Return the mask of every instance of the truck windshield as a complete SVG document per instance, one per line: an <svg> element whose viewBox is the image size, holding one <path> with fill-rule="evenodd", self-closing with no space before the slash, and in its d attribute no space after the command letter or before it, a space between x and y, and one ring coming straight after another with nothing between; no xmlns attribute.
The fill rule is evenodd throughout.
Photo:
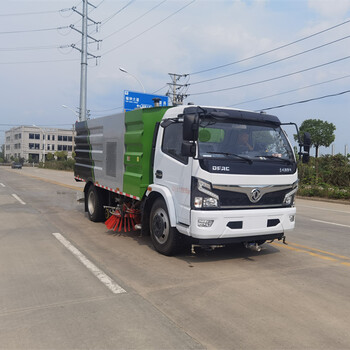
<svg viewBox="0 0 350 350"><path fill-rule="evenodd" d="M228 157L237 161L248 160L251 162L259 161L270 162L277 162L289 164L294 163L294 155L289 143L283 131L279 126L271 124L250 124L216 121L211 123L206 121L202 123L199 129L198 147L199 149L199 157L203 159L220 159Z"/></svg>

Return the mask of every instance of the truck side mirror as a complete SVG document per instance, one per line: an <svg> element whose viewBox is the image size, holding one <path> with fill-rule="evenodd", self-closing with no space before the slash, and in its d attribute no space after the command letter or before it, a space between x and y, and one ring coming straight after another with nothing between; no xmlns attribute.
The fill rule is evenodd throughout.
<svg viewBox="0 0 350 350"><path fill-rule="evenodd" d="M196 144L190 141L183 141L181 147L181 154L182 156L191 157L195 157L196 153Z"/></svg>
<svg viewBox="0 0 350 350"><path fill-rule="evenodd" d="M304 163L308 163L310 158L309 151L310 153L311 138L310 133L306 132L305 132L303 136L303 143L304 153L302 153L302 162Z"/></svg>
<svg viewBox="0 0 350 350"><path fill-rule="evenodd" d="M303 143L304 151L308 153L309 153L310 149L311 142L311 138L310 133L306 132L305 132L303 136Z"/></svg>
<svg viewBox="0 0 350 350"><path fill-rule="evenodd" d="M197 141L198 137L199 122L199 118L197 114L185 114L184 116L183 129L183 140L186 141Z"/></svg>
<svg viewBox="0 0 350 350"><path fill-rule="evenodd" d="M302 163L308 163L310 158L309 154L305 153L302 155Z"/></svg>

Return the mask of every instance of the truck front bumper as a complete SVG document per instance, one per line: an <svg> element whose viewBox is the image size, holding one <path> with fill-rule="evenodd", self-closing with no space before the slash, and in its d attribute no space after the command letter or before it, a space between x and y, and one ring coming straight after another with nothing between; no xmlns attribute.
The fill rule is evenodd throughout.
<svg viewBox="0 0 350 350"><path fill-rule="evenodd" d="M288 208L262 209L241 210L216 211L200 211L195 210L191 211L191 224L187 233L192 237L199 240L207 240L239 242L253 240L263 240L283 237L285 231L294 229L295 225L295 221L296 207Z"/></svg>

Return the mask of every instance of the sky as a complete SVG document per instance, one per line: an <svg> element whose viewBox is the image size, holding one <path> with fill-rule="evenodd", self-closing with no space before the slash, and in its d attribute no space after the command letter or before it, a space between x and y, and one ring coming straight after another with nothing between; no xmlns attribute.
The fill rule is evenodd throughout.
<svg viewBox="0 0 350 350"><path fill-rule="evenodd" d="M184 102L210 106L230 107L256 111L264 110L279 117L282 122L293 122L299 125L306 119L320 119L336 125L334 148L336 153L344 153L346 144L350 149L350 84L350 0L143 0L90 0L89 17L100 25L89 24L89 53L88 68L87 107L92 118L123 111L123 90L142 91L142 84L147 93L166 94L171 80L169 73L182 75L178 83L183 84ZM56 1L8 0L3 1L0 12L0 144L4 143L5 130L18 125L70 128L77 119L80 91L80 57L82 0ZM321 147L321 154L331 153L331 148ZM291 139L295 129L285 127ZM120 66L131 74L120 72Z"/></svg>

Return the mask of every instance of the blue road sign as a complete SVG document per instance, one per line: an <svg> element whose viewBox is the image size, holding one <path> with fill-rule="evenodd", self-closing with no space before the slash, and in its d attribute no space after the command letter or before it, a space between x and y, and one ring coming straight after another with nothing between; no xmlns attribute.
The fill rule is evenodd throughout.
<svg viewBox="0 0 350 350"><path fill-rule="evenodd" d="M168 106L168 96L149 94L143 93L125 90L124 91L124 109L125 111L129 111L133 110L137 108L149 108L154 107L154 103L153 99L155 98L159 98L160 99L159 104L159 106L163 107L164 106Z"/></svg>

